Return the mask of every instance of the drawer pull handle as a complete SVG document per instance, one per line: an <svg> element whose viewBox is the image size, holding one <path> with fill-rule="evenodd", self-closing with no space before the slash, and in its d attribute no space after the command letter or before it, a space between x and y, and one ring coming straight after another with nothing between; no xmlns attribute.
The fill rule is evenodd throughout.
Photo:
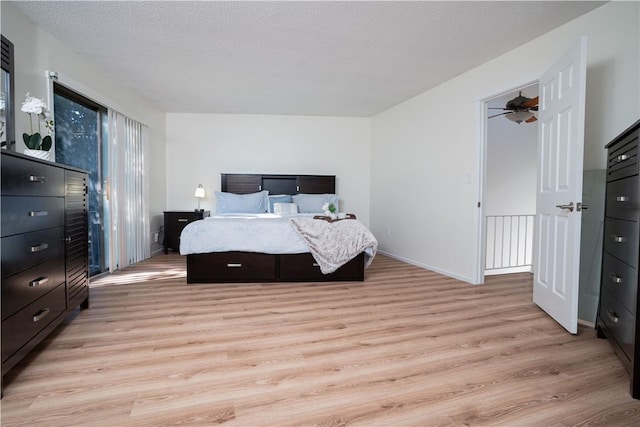
<svg viewBox="0 0 640 427"><path fill-rule="evenodd" d="M623 155L619 155L615 158L615 162L618 163L622 162L628 159L628 156L624 154Z"/></svg>
<svg viewBox="0 0 640 427"><path fill-rule="evenodd" d="M44 176L29 175L29 182L33 182L44 183L46 182L46 177Z"/></svg>
<svg viewBox="0 0 640 427"><path fill-rule="evenodd" d="M46 276L42 276L34 280L29 283L29 287L36 287L44 284L48 282L49 280L50 279Z"/></svg>
<svg viewBox="0 0 640 427"><path fill-rule="evenodd" d="M619 319L619 318L616 313L612 310L607 310L607 314L612 322L614 323L618 323Z"/></svg>
<svg viewBox="0 0 640 427"><path fill-rule="evenodd" d="M314 267L319 267L319 264L314 262L312 265Z"/></svg>
<svg viewBox="0 0 640 427"><path fill-rule="evenodd" d="M617 196L616 199L617 202L626 202L630 199L626 196Z"/></svg>
<svg viewBox="0 0 640 427"><path fill-rule="evenodd" d="M32 317L32 321L34 322L38 322L39 321L49 314L50 310L49 308L46 308L42 309Z"/></svg>
<svg viewBox="0 0 640 427"><path fill-rule="evenodd" d="M240 263L227 263L227 267L232 268L237 268L242 267L242 264Z"/></svg>
<svg viewBox="0 0 640 427"><path fill-rule="evenodd" d="M610 273L609 276L610 280L614 283L619 284L623 282L623 278L619 275L615 273Z"/></svg>
<svg viewBox="0 0 640 427"><path fill-rule="evenodd" d="M48 215L48 211L44 210L42 211L29 211L28 214L29 217L37 217L46 216Z"/></svg>
<svg viewBox="0 0 640 427"><path fill-rule="evenodd" d="M48 248L48 243L43 243L33 246L30 247L30 252L33 253L45 250Z"/></svg>
<svg viewBox="0 0 640 427"><path fill-rule="evenodd" d="M178 218L178 222L188 222L188 219L186 218Z"/></svg>
<svg viewBox="0 0 640 427"><path fill-rule="evenodd" d="M626 238L622 236L615 235L611 235L613 241L617 243L624 243L626 240Z"/></svg>

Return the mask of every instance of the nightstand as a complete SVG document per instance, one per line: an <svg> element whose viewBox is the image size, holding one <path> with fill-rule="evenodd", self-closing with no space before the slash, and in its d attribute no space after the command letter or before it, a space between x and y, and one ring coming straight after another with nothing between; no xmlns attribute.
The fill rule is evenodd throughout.
<svg viewBox="0 0 640 427"><path fill-rule="evenodd" d="M200 211L164 211L164 253L167 254L169 248L177 252L179 251L180 239L180 235L185 226L191 222L203 219L210 216L210 211L198 210Z"/></svg>

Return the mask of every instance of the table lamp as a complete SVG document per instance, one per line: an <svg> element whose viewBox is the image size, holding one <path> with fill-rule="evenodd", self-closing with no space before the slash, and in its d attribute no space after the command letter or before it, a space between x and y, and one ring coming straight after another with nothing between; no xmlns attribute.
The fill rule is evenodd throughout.
<svg viewBox="0 0 640 427"><path fill-rule="evenodd" d="M201 211L202 210L200 207L200 199L201 199L205 197L205 191L201 184L196 188L195 193L195 197L197 198L198 202L198 206L197 211Z"/></svg>

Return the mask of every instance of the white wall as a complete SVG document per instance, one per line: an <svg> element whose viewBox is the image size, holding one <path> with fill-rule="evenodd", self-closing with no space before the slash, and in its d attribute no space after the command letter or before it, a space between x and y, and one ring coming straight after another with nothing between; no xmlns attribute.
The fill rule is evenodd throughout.
<svg viewBox="0 0 640 427"><path fill-rule="evenodd" d="M588 36L588 58L584 169L603 169L605 164L604 144L640 117L640 24L640 2L611 2L514 50L376 116L372 120L373 135L371 173L371 229L379 239L381 251L416 264L474 283L478 281L479 244L477 238L477 214L479 165L478 144L480 128L480 100L536 80L545 70L583 35Z"/></svg>
<svg viewBox="0 0 640 427"><path fill-rule="evenodd" d="M488 121L487 132L485 215L506 215L535 214L536 202L537 132L537 123L518 124L503 117L497 117Z"/></svg>
<svg viewBox="0 0 640 427"><path fill-rule="evenodd" d="M167 206L169 210L191 210L198 206L194 196L195 188L202 183L208 196L201 202L201 207L215 212L215 200L212 192L220 189L220 173L323 174L336 175L336 191L340 198L340 211L355 213L364 224L369 224L369 198L371 123L369 118L313 117L307 116L190 114L168 113L167 118Z"/></svg>
<svg viewBox="0 0 640 427"><path fill-rule="evenodd" d="M133 118L148 125L150 130L150 146L151 158L149 163L150 201L151 230L158 230L162 220L162 212L165 206L165 114L140 96L105 76L96 65L81 57L35 26L12 2L2 1L0 5L1 11L1 33L14 44L16 121L16 151L23 152L25 148L21 138L22 133L28 131L29 122L27 115L19 111L21 104L27 91L33 96L47 100L48 81L44 74L46 70L59 72L115 105L106 105L110 107L116 107Z"/></svg>

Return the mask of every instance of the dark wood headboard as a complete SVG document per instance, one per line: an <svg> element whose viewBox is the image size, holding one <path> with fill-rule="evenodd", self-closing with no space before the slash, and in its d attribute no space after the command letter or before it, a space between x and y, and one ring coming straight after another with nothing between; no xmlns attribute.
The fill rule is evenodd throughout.
<svg viewBox="0 0 640 427"><path fill-rule="evenodd" d="M300 193L313 194L335 194L335 175L286 175L264 174L221 174L221 191L239 194L244 194L267 190L273 195L278 194L288 194L292 195Z"/></svg>

